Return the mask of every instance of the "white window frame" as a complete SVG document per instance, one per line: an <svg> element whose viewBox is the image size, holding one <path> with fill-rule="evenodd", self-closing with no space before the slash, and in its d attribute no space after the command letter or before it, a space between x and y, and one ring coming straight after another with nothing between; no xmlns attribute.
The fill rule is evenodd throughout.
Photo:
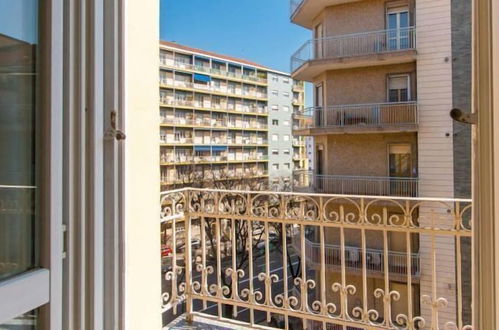
<svg viewBox="0 0 499 330"><path fill-rule="evenodd" d="M62 307L63 225L62 206L63 202L63 121L63 78L63 0L54 0L52 1L40 2L39 17L43 17L43 12L50 14L46 17L47 21L41 23L39 27L44 37L41 41L40 81L44 81L40 101L42 115L38 117L42 143L45 148L39 164L44 174L39 181L40 199L39 215L38 220L40 224L38 233L40 245L40 267L20 274L0 282L0 324L8 321L30 311L38 308L50 302L44 313L48 314L44 317L50 324L50 329L62 329Z"/></svg>
<svg viewBox="0 0 499 330"><path fill-rule="evenodd" d="M407 87L408 91L407 100L410 101L412 100L411 80L411 75L407 73L403 73L405 74L389 74L386 81L386 98L387 102L389 101L390 97L390 80L391 78L395 78L406 77L407 81Z"/></svg>

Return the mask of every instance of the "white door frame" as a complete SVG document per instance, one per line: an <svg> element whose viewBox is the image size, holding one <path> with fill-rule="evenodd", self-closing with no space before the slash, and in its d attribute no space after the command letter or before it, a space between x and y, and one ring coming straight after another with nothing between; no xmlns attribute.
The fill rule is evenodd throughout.
<svg viewBox="0 0 499 330"><path fill-rule="evenodd" d="M40 28L40 81L49 82L42 85L42 90L39 94L41 115L38 119L44 153L40 158L40 197L39 220L41 224L39 232L41 249L40 258L40 267L0 282L0 324L10 320L34 309L40 308L38 323L44 328L57 330L62 329L62 274L63 240L62 212L63 198L62 185L63 155L62 151L63 139L62 105L63 89L62 68L63 50L63 0L40 1L39 17L48 21L41 21Z"/></svg>

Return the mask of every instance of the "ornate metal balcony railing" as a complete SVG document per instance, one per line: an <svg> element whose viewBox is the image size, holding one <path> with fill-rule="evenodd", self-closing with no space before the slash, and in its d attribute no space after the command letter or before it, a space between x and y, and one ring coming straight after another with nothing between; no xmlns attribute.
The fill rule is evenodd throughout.
<svg viewBox="0 0 499 330"><path fill-rule="evenodd" d="M365 252L366 256L366 264L367 272L371 274L381 274L385 271L384 262L384 253L382 249L372 249L366 248ZM406 275L407 271L406 252L389 251L388 256L389 272L393 275ZM341 267L342 257L341 245L329 244L324 244L325 261L326 267L338 270ZM345 246L344 250L345 254L345 268L358 271L362 270L362 248L354 246ZM305 255L310 265L316 267L321 265L321 244L305 239ZM413 276L419 275L420 264L419 253L412 253L411 258L411 271ZM297 251L301 251L300 237L292 240L293 246Z"/></svg>
<svg viewBox="0 0 499 330"><path fill-rule="evenodd" d="M294 129L321 128L367 127L415 126L419 123L418 113L418 107L417 102L410 102L385 103L367 104L339 105L324 107L311 107L299 112L295 113L295 117L300 119Z"/></svg>
<svg viewBox="0 0 499 330"><path fill-rule="evenodd" d="M189 321L198 314L229 323L244 324L252 328L268 326L290 329L319 325L322 329L340 327L360 329L469 329L471 304L471 201L459 199L385 197L203 189L187 188L161 193L161 228L163 271L163 309L178 313L182 303ZM352 245L358 254L358 274L353 275L347 271L351 261ZM376 280L370 274L371 259L381 255L382 261ZM306 254L308 240L318 247L318 254L312 259ZM328 258L329 245L334 245L335 256L331 262ZM402 252L395 257L391 249L395 243ZM338 269L328 269L328 262L338 264ZM290 244L300 245L297 254ZM415 254L419 255L419 262L415 262ZM394 267L398 269L395 279Z"/></svg>
<svg viewBox="0 0 499 330"><path fill-rule="evenodd" d="M370 55L410 50L416 49L416 27L408 27L406 28L392 29L328 37L309 40L296 51L291 58L291 72L295 71L308 61L340 58L364 55Z"/></svg>
<svg viewBox="0 0 499 330"><path fill-rule="evenodd" d="M293 174L294 179L293 184L296 189L309 189L314 192L338 194L370 195L373 196L393 196L414 197L418 196L418 187L419 179L410 177L388 177L366 176L325 175L318 175L311 171L295 171Z"/></svg>

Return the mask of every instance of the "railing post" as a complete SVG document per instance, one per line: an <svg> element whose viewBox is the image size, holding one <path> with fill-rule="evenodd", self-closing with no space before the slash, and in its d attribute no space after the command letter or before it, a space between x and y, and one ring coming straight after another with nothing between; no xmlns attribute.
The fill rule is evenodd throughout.
<svg viewBox="0 0 499 330"><path fill-rule="evenodd" d="M185 318L188 323L193 323L192 306L192 253L191 238L192 234L191 221L191 217L189 213L190 198L191 190L187 189L185 193L184 222L185 222L185 253L184 257L185 267L185 280L186 286L185 290L186 302L186 307Z"/></svg>

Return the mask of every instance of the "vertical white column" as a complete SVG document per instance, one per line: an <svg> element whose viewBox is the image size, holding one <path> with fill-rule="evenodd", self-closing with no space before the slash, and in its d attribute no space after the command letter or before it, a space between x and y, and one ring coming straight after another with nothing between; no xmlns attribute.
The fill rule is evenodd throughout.
<svg viewBox="0 0 499 330"><path fill-rule="evenodd" d="M160 175L158 146L159 124L158 79L159 57L159 1L125 1L125 41L124 50L125 128L126 137L125 146L125 251L125 329L161 329L161 274L159 210Z"/></svg>
<svg viewBox="0 0 499 330"><path fill-rule="evenodd" d="M420 197L453 197L454 190L453 183L453 159L452 120L448 114L452 106L452 62L451 27L451 0L417 0L416 5L417 47L417 96L420 108L420 121L418 134L419 184ZM435 275L438 283L434 283L432 273L432 238L428 235L420 235L421 270L420 289L420 296L426 295L447 298L448 306L439 310L439 323L441 327L447 322L456 320L455 246L454 239L437 237L434 245L437 250ZM430 225L433 220L440 224L446 220L432 218L430 214L433 211L422 205L420 212L422 221L421 225ZM427 321L427 327L432 319L432 305L421 303L421 314ZM433 208L434 212L439 216L447 216L445 207L440 210ZM447 221L453 221L451 217Z"/></svg>

